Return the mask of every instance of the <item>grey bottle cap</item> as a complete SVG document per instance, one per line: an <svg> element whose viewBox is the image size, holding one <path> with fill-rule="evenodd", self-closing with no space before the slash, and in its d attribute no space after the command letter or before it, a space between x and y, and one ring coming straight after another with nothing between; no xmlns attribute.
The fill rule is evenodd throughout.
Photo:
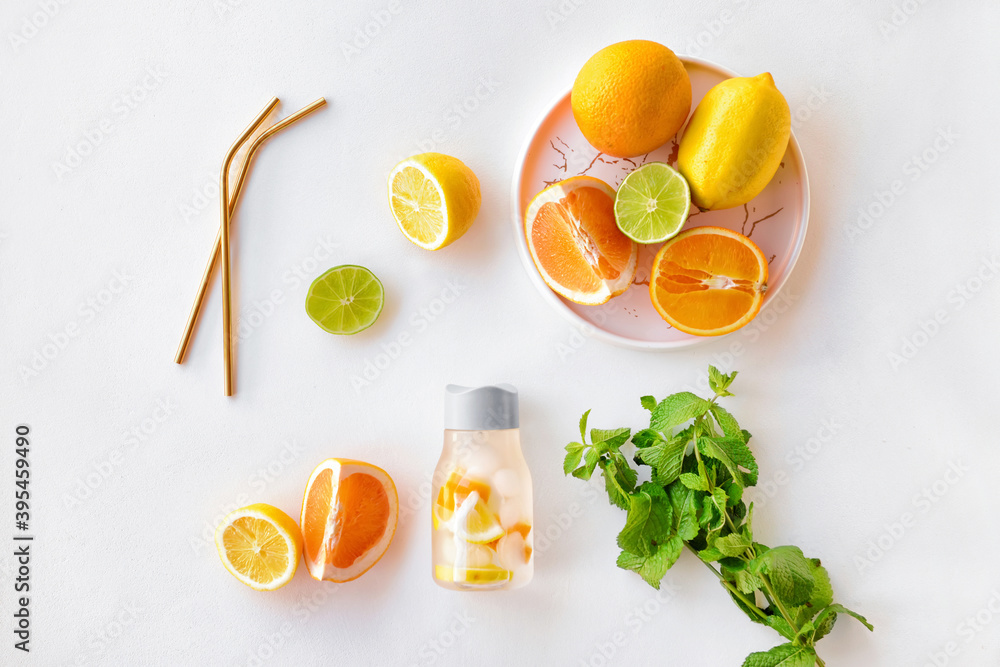
<svg viewBox="0 0 1000 667"><path fill-rule="evenodd" d="M450 384L446 386L445 405L445 428L451 430L499 430L519 428L518 396L517 388L507 383L476 388Z"/></svg>

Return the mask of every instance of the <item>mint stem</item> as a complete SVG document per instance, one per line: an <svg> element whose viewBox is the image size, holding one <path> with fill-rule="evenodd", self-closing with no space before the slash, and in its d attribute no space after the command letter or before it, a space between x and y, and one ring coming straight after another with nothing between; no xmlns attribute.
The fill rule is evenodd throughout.
<svg viewBox="0 0 1000 667"><path fill-rule="evenodd" d="M724 518L726 524L732 533L736 533L737 529L732 520L725 505L720 507L718 502L714 499L714 491L715 487L712 480L708 478L707 474L702 473L702 478L708 488L709 494L712 496L713 502ZM703 463L698 448L698 424L705 418L706 412L696 419L695 423L695 427L692 432L692 439L694 443L693 451L699 464ZM700 465L699 469L704 471L704 466Z"/></svg>
<svg viewBox="0 0 1000 667"><path fill-rule="evenodd" d="M776 605L783 617L793 631L793 637L798 635L799 629L784 606L780 599L775 593L766 574L761 573L759 576L770 597Z"/></svg>
<svg viewBox="0 0 1000 667"><path fill-rule="evenodd" d="M798 635L799 630L782 603L780 599L776 596L766 575L761 574L760 577L768 594L767 596L769 600L773 600L773 604L777 606L782 616L792 629L795 635ZM816 654L816 663L817 667L825 667L825 662Z"/></svg>
<svg viewBox="0 0 1000 667"><path fill-rule="evenodd" d="M697 560L705 565L720 581L731 593L737 597L756 613L765 623L767 619L767 614L756 605L756 603L750 600L740 591L724 578L719 571L710 564L702 560L691 546L685 542L685 547L694 555Z"/></svg>

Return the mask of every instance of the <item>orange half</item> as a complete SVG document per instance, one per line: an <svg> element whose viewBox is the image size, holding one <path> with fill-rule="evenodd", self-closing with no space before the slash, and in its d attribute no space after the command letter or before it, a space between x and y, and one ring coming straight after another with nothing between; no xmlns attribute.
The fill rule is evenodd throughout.
<svg viewBox="0 0 1000 667"><path fill-rule="evenodd" d="M638 245L619 230L614 217L615 192L608 184L590 176L578 176L557 183L539 193L530 203L525 216L525 236L532 258L542 278L551 289L568 300L585 305L599 305L627 290L634 277L637 261Z"/></svg>
<svg viewBox="0 0 1000 667"><path fill-rule="evenodd" d="M747 324L760 310L767 287L768 263L760 249L747 236L719 227L699 227L685 231L665 243L656 255L651 272L650 293L652 303L662 318L679 330L692 335L713 336L732 332Z"/></svg>
<svg viewBox="0 0 1000 667"><path fill-rule="evenodd" d="M393 481L384 470L368 463L345 459L328 459L320 464L312 473L305 491L300 520L303 539L303 552L308 571L314 579L341 582L351 581L368 571L382 557L392 540L398 520L398 495Z"/></svg>

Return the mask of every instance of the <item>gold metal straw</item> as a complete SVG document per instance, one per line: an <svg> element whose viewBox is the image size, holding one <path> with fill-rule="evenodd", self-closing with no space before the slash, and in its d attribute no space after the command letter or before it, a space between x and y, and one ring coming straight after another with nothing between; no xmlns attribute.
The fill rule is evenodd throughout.
<svg viewBox="0 0 1000 667"><path fill-rule="evenodd" d="M221 249L221 227L217 234L212 255L204 270L200 286L193 305L179 346L175 358L175 363L180 364L184 362L200 313ZM257 117L251 125L249 130L250 134L259 127L278 103L278 98L274 97ZM233 191L233 199L229 202L230 210L234 208L242 186L242 177ZM243 144L239 140L236 145Z"/></svg>
<svg viewBox="0 0 1000 667"><path fill-rule="evenodd" d="M221 226L222 281L224 356L225 396L232 396L234 392L232 337L231 272L229 185L228 175L234 158L239 149L265 118L271 109L267 108L244 131L231 147L225 158L220 174ZM277 98L273 98L273 102L277 102ZM268 106L273 108L270 102Z"/></svg>
<svg viewBox="0 0 1000 667"><path fill-rule="evenodd" d="M229 197L229 215L231 219L237 207L239 198L252 160L260 146L273 135L315 111L327 103L322 97L273 125L260 134L251 144L246 153L231 195ZM191 311L185 332L175 358L175 363L183 363L196 324L210 283L214 268L222 247L223 232L220 227L212 253L205 269L196 299ZM228 393L232 391L232 376L229 375L226 385Z"/></svg>

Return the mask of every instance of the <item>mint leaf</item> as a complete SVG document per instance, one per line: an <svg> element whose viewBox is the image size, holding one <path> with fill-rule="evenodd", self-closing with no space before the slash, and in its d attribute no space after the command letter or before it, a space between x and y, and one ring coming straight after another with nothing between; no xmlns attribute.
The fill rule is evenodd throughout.
<svg viewBox="0 0 1000 667"><path fill-rule="evenodd" d="M809 599L805 604L790 611L800 628L807 622L813 619L820 611L833 603L833 591L828 572L821 565L819 559L807 559L810 567L814 582L814 587Z"/></svg>
<svg viewBox="0 0 1000 667"><path fill-rule="evenodd" d="M710 388L717 393L725 380L725 375L718 370L714 365L709 365L708 370Z"/></svg>
<svg viewBox="0 0 1000 667"><path fill-rule="evenodd" d="M636 455L644 463L654 468L653 475L654 481L663 486L668 485L678 477L681 472L687 444L687 440L676 437L668 440L663 439L637 451Z"/></svg>
<svg viewBox="0 0 1000 667"><path fill-rule="evenodd" d="M793 639L793 643L797 645L813 646L814 644L812 638L815 632L815 628L812 621L807 621L799 625L799 631Z"/></svg>
<svg viewBox="0 0 1000 667"><path fill-rule="evenodd" d="M667 559L667 569L669 569L678 559L683 549L684 541L679 535L674 535L669 537L667 541L660 547L660 553Z"/></svg>
<svg viewBox="0 0 1000 667"><path fill-rule="evenodd" d="M776 613L768 616L766 624L787 639L794 640L796 636L791 627L783 617Z"/></svg>
<svg viewBox="0 0 1000 667"><path fill-rule="evenodd" d="M840 604L831 604L821 611L813 622L815 626L815 630L813 634L813 642L819 641L831 631L838 617L838 614L845 614L854 618L863 624L870 632L874 630L873 626L868 622L866 618L847 608Z"/></svg>
<svg viewBox="0 0 1000 667"><path fill-rule="evenodd" d="M653 396L642 396L640 400L642 407L650 411L653 411L655 407L657 402Z"/></svg>
<svg viewBox="0 0 1000 667"><path fill-rule="evenodd" d="M726 410L717 404L713 404L710 409L711 414L719 425L726 437L743 439L742 433L738 423L734 417Z"/></svg>
<svg viewBox="0 0 1000 667"><path fill-rule="evenodd" d="M605 480L606 491L612 504L628 511L630 505L629 495L634 489L637 478L637 472L630 467L624 456L619 452L613 452L609 458L601 462L602 474Z"/></svg>
<svg viewBox="0 0 1000 667"><path fill-rule="evenodd" d="M831 614L817 618L813 621L815 628L813 634L813 644L827 635L832 631L838 616L835 612Z"/></svg>
<svg viewBox="0 0 1000 667"><path fill-rule="evenodd" d="M716 487L712 492L713 500L720 511L725 511L728 504L729 496L722 488Z"/></svg>
<svg viewBox="0 0 1000 667"><path fill-rule="evenodd" d="M582 443L573 443L567 444L565 448L567 452L564 462L564 474L568 475L577 467L582 459L584 446Z"/></svg>
<svg viewBox="0 0 1000 667"><path fill-rule="evenodd" d="M625 456L620 453L616 453L612 456L612 460L615 465L616 473L616 477L625 489L630 492L634 490L636 485L638 474L629 464Z"/></svg>
<svg viewBox="0 0 1000 667"><path fill-rule="evenodd" d="M591 439L593 446L601 451L617 451L629 438L631 431L629 428L620 428L610 430L591 428Z"/></svg>
<svg viewBox="0 0 1000 667"><path fill-rule="evenodd" d="M635 433L632 437L632 442L635 447L640 449L652 446L660 442L664 442L667 440L661 432L650 429L644 429Z"/></svg>
<svg viewBox="0 0 1000 667"><path fill-rule="evenodd" d="M708 491L708 486L706 480L701 476L691 473L681 473L678 478L683 485L689 489L701 491Z"/></svg>
<svg viewBox="0 0 1000 667"><path fill-rule="evenodd" d="M736 371L729 375L723 374L716 367L709 365L709 386L716 395L723 397L733 395L727 390L737 375Z"/></svg>
<svg viewBox="0 0 1000 667"><path fill-rule="evenodd" d="M668 491L670 505L672 509L671 518L673 525L673 532L680 536L685 541L693 539L699 533L699 520L696 493L676 481L669 486Z"/></svg>
<svg viewBox="0 0 1000 667"><path fill-rule="evenodd" d="M752 542L742 535L737 533L733 533L726 536L719 538L715 541L713 546L721 552L724 556L731 557L741 556L750 546Z"/></svg>
<svg viewBox="0 0 1000 667"><path fill-rule="evenodd" d="M573 476L582 479L587 480L591 479L594 471L600 460L600 455L595 448L591 448L586 451L584 458L584 465L573 471Z"/></svg>
<svg viewBox="0 0 1000 667"><path fill-rule="evenodd" d="M763 587L763 581L749 568L744 569L734 573L735 582L739 590L743 593L747 594L760 589Z"/></svg>
<svg viewBox="0 0 1000 667"><path fill-rule="evenodd" d="M580 420L579 425L581 437L581 441L585 443L586 441L586 428L589 415L591 411L589 408L582 416Z"/></svg>
<svg viewBox="0 0 1000 667"><path fill-rule="evenodd" d="M717 561L724 557L721 551L713 547L709 547L698 552L699 558L705 562L711 563L712 562Z"/></svg>
<svg viewBox="0 0 1000 667"><path fill-rule="evenodd" d="M727 496L727 507L734 507L739 504L742 499L743 490L743 486L736 482L731 482L724 486Z"/></svg>
<svg viewBox="0 0 1000 667"><path fill-rule="evenodd" d="M781 601L793 606L804 604L811 597L815 582L809 562L797 546L781 546L773 548L757 557L754 562L754 571L769 580L775 592Z"/></svg>
<svg viewBox="0 0 1000 667"><path fill-rule="evenodd" d="M743 486L752 486L757 482L758 466L751 452L743 440L734 438L715 438L708 436L700 436L697 441L700 453L720 461L727 468L734 480Z"/></svg>
<svg viewBox="0 0 1000 667"><path fill-rule="evenodd" d="M833 603L833 590L829 575L826 569L821 566L819 559L809 559L814 581L814 588L808 604L815 608L815 613Z"/></svg>
<svg viewBox="0 0 1000 667"><path fill-rule="evenodd" d="M637 572L652 587L659 589L661 581L670 567L676 562L683 548L683 541L676 535L671 537L663 544L658 546L653 554L649 556L641 556L624 550L618 557L617 564L620 568Z"/></svg>
<svg viewBox="0 0 1000 667"><path fill-rule="evenodd" d="M721 511L715 504L715 500L711 494L704 494L701 498L702 505L699 524L710 531L716 531L722 528L725 524L725 518Z"/></svg>
<svg viewBox="0 0 1000 667"><path fill-rule="evenodd" d="M814 667L816 660L816 653L811 647L797 646L787 643L775 647L766 652L758 652L750 654L743 663L743 667Z"/></svg>
<svg viewBox="0 0 1000 667"><path fill-rule="evenodd" d="M612 479L614 473L608 471L609 464L602 464L602 470L605 483L605 489L611 504L620 508L626 510L630 507L629 496L627 493L620 490L615 485Z"/></svg>
<svg viewBox="0 0 1000 667"><path fill-rule="evenodd" d="M650 423L651 428L667 434L674 428L705 413L709 409L710 402L701 398L690 392L681 392L669 396L659 403L652 412Z"/></svg>
<svg viewBox="0 0 1000 667"><path fill-rule="evenodd" d="M625 525L618 537L617 544L623 550L641 556L651 556L656 552L657 544L664 542L671 534L672 508L662 488L646 482L637 492L628 497L630 502Z"/></svg>
<svg viewBox="0 0 1000 667"><path fill-rule="evenodd" d="M813 623L817 629L815 635L815 641L817 641L828 633L832 628L838 614L845 614L854 618L864 625L870 632L874 630L873 626L868 622L866 618L840 604L831 604L820 612ZM828 622L828 626L821 635L820 632Z"/></svg>

